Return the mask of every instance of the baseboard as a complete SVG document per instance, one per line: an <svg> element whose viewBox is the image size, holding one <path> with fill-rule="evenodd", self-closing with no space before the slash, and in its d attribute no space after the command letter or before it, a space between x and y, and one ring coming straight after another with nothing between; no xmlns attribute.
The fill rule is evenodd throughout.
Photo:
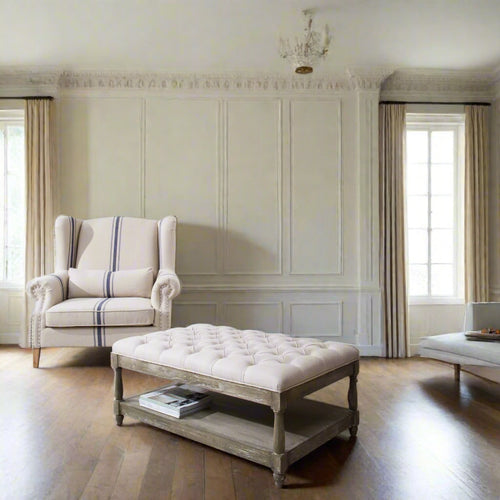
<svg viewBox="0 0 500 500"><path fill-rule="evenodd" d="M0 344L19 344L19 334L17 333L0 333Z"/></svg>
<svg viewBox="0 0 500 500"><path fill-rule="evenodd" d="M417 356L419 355L419 345L421 344L410 344L410 357Z"/></svg>

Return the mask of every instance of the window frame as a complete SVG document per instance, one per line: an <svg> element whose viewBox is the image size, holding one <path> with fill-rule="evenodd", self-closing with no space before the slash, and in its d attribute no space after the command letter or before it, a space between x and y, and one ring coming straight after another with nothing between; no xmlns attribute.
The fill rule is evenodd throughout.
<svg viewBox="0 0 500 500"><path fill-rule="evenodd" d="M0 250L0 266L2 266L0 273L0 289L23 290L25 278L20 282L4 279L3 278L6 274L6 268L7 262L5 257L6 253L6 242L4 238L8 230L8 212L5 206L2 208L3 218L0 222L2 228L1 233L0 243L2 247ZM0 109L0 127L5 131L8 126L22 126L25 133L25 120L24 109ZM2 179L3 191L3 199L5 203L8 186L8 173L7 160L8 150L6 136L4 132L4 141L3 162L4 170L0 174L4 178ZM26 198L23 203L26 205Z"/></svg>
<svg viewBox="0 0 500 500"><path fill-rule="evenodd" d="M427 167L428 171L427 190L427 232L428 236L427 245L427 275L428 279L426 295L410 295L408 278L407 282L408 304L421 304L435 305L444 304L464 304L464 191L465 117L465 113L416 113L406 112L405 141L407 130L415 130L426 131L428 135L428 152ZM454 159L453 214L454 247L453 259L453 295L431 295L431 287L432 231L431 218L432 214L431 207L432 166L431 159L431 132L442 130L453 130L455 144ZM408 211L407 207L408 193L405 189L405 240L408 244L408 234L409 229L407 223ZM406 265L407 275L409 278L409 252L406 251ZM408 174L407 154L405 149L404 159L405 163L405 178Z"/></svg>

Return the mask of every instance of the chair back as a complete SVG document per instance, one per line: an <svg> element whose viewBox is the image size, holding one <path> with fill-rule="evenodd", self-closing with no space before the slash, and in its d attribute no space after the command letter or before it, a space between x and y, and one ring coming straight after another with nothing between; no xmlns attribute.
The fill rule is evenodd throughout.
<svg viewBox="0 0 500 500"><path fill-rule="evenodd" d="M155 277L160 267L175 270L175 241L176 219L171 215L159 221L139 218L115 216L85 220L80 220L69 216L61 215L56 219L55 228L55 271L66 270L70 268L117 271L152 267Z"/></svg>

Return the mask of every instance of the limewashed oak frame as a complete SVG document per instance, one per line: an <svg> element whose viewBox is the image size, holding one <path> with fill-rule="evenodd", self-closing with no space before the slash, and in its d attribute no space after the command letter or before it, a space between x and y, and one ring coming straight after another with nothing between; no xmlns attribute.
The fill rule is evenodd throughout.
<svg viewBox="0 0 500 500"><path fill-rule="evenodd" d="M357 377L359 370L359 361L353 362L282 392L278 392L223 380L216 378L112 353L111 364L115 374L114 383L114 411L117 425L121 426L125 415L168 431L271 468L276 486L282 487L287 467L348 428L352 437L356 435L359 422L359 413L357 407ZM140 406L137 396L123 400L122 368L141 373L171 380L178 380L214 391L212 406L181 419L177 419ZM345 377L349 377L348 408L343 408L302 398ZM274 419L269 421L269 410L264 407L270 407L274 413ZM285 432L285 412L288 408L286 428L290 430Z"/></svg>

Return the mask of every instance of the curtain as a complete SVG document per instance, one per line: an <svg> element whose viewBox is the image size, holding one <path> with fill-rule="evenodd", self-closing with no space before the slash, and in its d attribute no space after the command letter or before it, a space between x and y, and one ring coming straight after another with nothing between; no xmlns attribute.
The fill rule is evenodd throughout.
<svg viewBox="0 0 500 500"><path fill-rule="evenodd" d="M404 162L405 112L407 107L403 104L379 104L379 184L380 194L379 198L380 206L380 267L384 344L386 357L391 358L407 357L409 353L406 275L405 240L405 209Z"/></svg>
<svg viewBox="0 0 500 500"><path fill-rule="evenodd" d="M488 268L488 171L489 167L488 120L488 107L479 105L466 105L465 110L465 236L464 240L465 248L465 296L466 302L488 302L489 289Z"/></svg>
<svg viewBox="0 0 500 500"><path fill-rule="evenodd" d="M25 134L26 156L26 236L25 275L26 283L31 279L51 272L53 267L53 225L54 221L53 198L54 177L55 169L54 164L55 156L53 148L53 103L51 99L42 98L25 100ZM28 329L31 306L25 294L24 335L20 342L22 347L32 347Z"/></svg>

